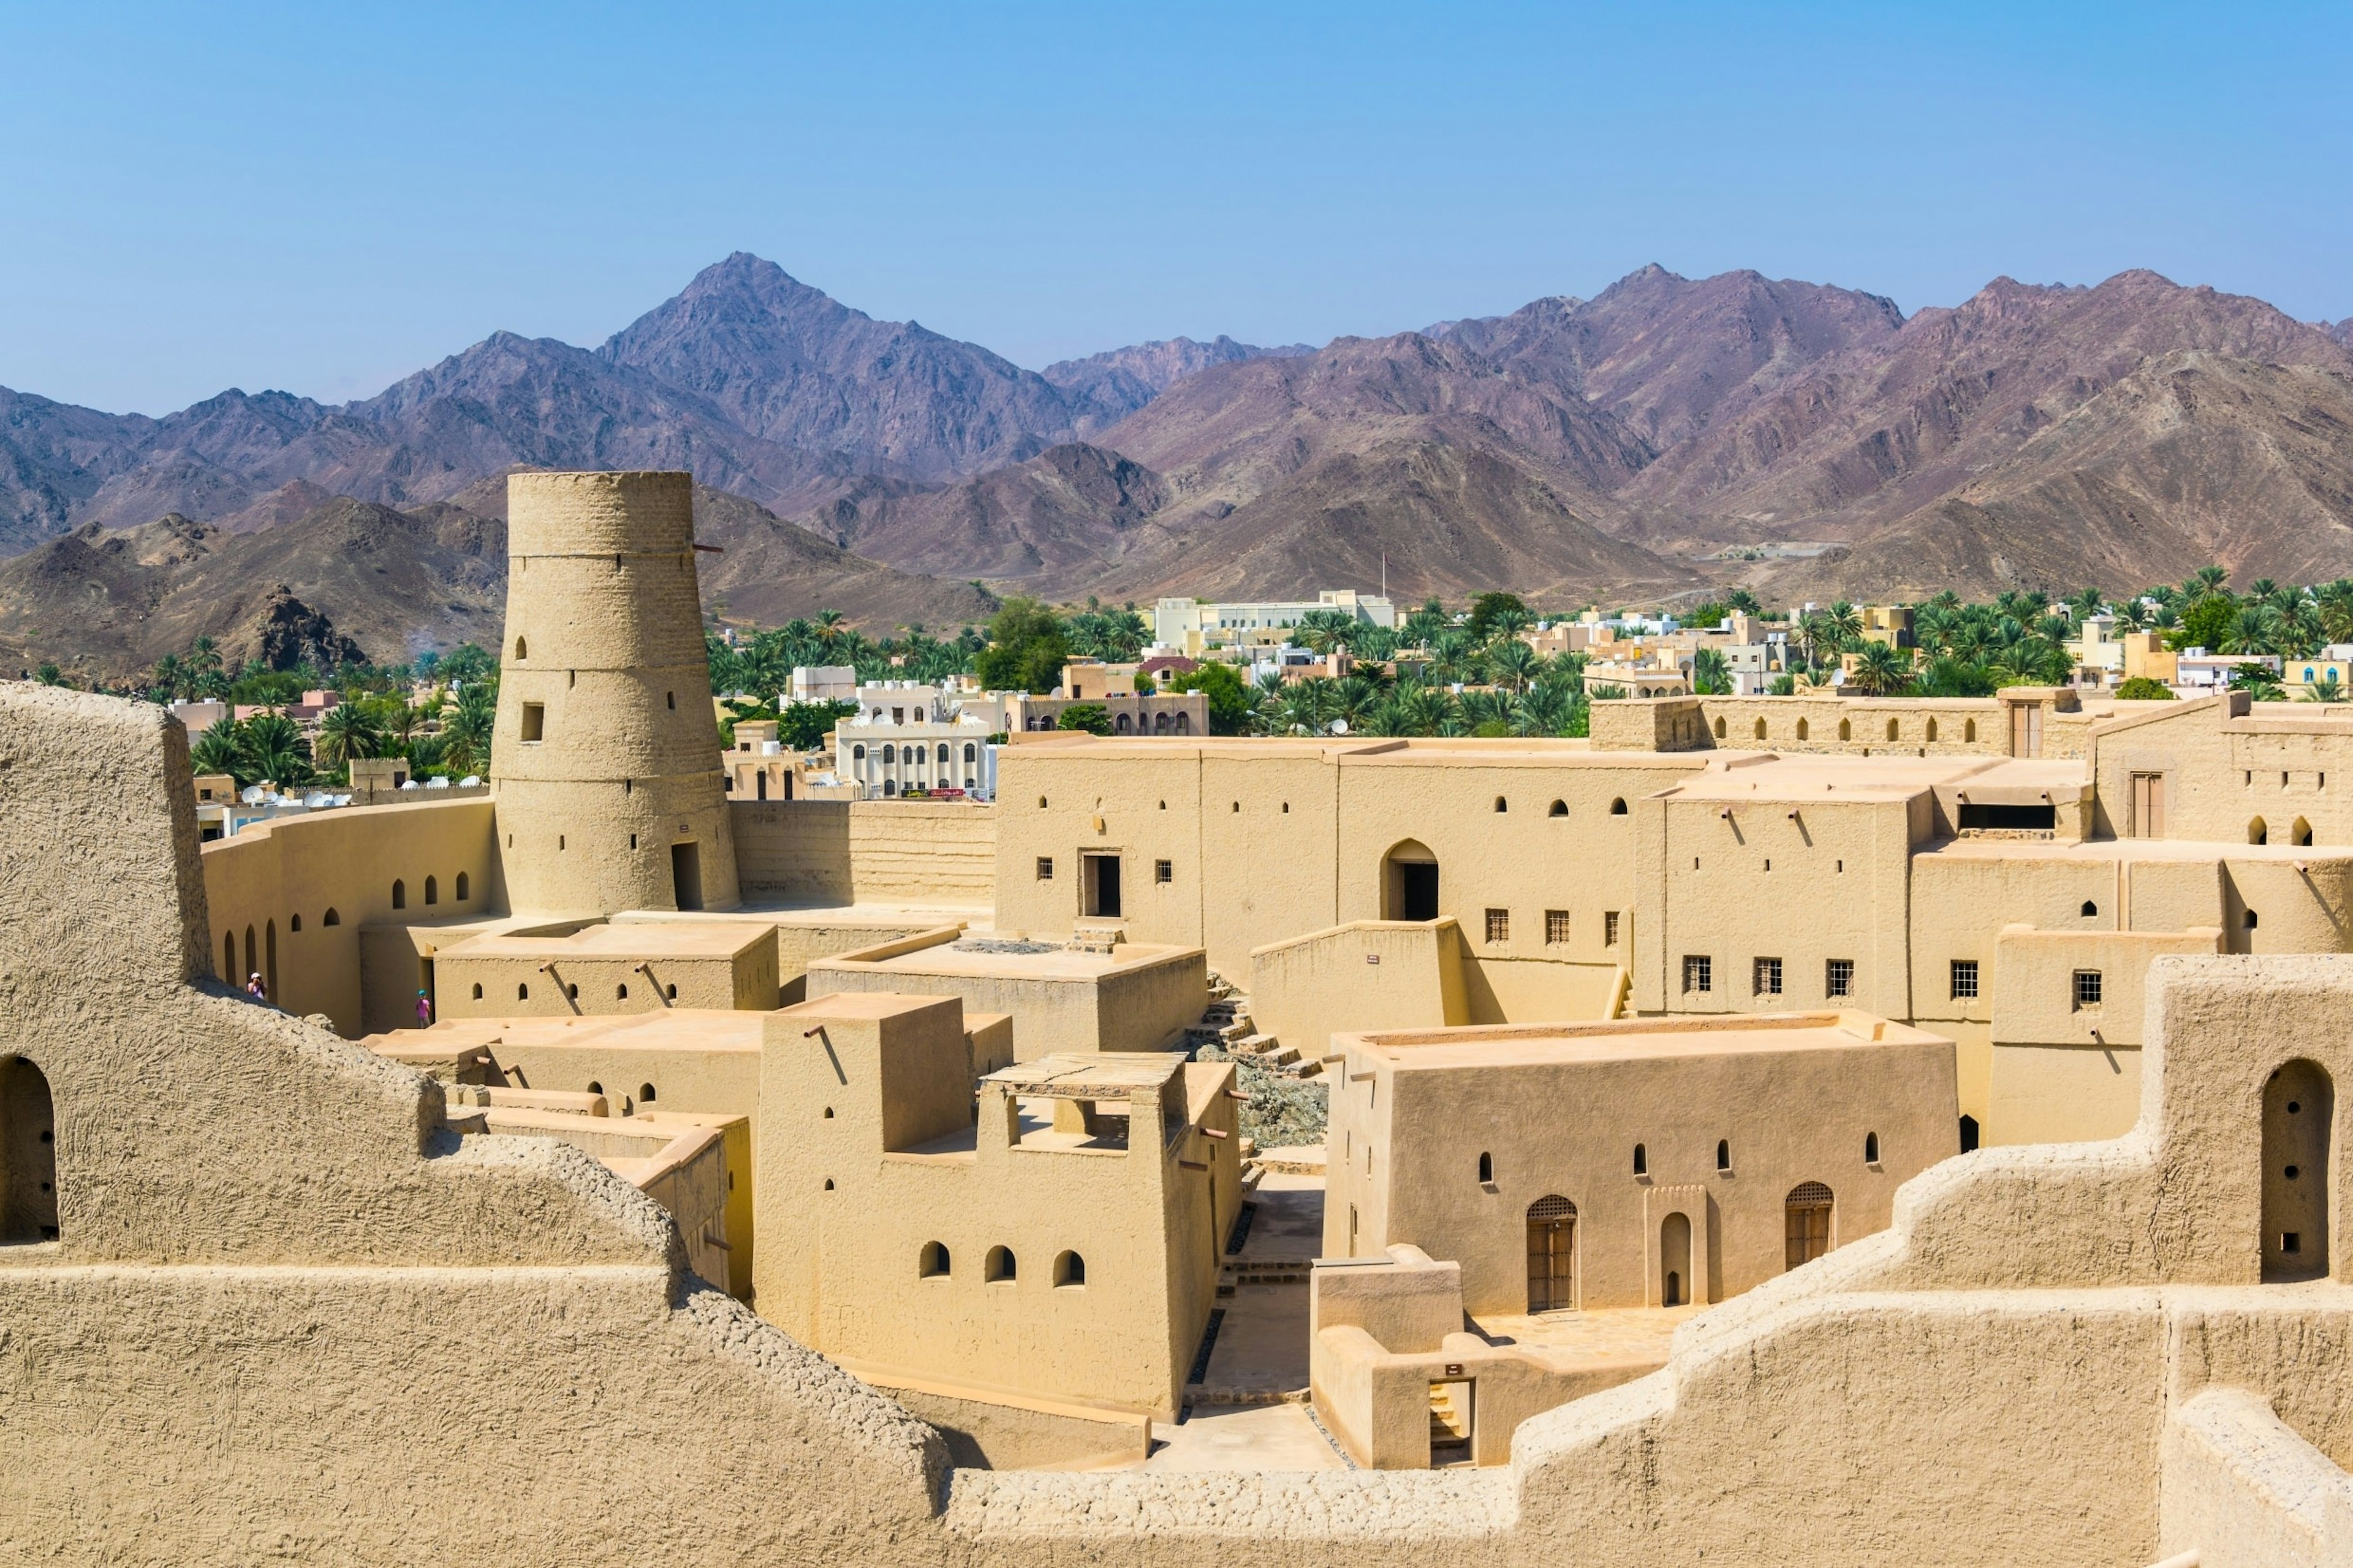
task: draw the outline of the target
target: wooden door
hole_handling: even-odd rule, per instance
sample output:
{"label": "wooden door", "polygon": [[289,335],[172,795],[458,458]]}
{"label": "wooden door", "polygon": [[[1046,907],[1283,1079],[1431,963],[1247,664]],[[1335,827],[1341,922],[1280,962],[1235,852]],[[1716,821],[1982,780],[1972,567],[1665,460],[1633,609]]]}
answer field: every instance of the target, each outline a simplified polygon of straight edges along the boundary
{"label": "wooden door", "polygon": [[1574,1258],[1576,1207],[1567,1199],[1549,1195],[1531,1205],[1526,1216],[1526,1244],[1528,1268],[1528,1310],[1532,1313],[1567,1310],[1575,1306]]}

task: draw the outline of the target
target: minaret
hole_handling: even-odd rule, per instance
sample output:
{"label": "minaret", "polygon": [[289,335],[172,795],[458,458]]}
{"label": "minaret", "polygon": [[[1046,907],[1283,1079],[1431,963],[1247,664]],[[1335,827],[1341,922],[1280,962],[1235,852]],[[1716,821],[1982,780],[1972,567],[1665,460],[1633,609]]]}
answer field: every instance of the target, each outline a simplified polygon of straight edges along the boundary
{"label": "minaret", "polygon": [[491,771],[499,851],[511,910],[529,914],[601,915],[624,910],[736,907],[739,892],[697,590],[691,475],[676,472],[519,472],[509,479],[510,582]]}

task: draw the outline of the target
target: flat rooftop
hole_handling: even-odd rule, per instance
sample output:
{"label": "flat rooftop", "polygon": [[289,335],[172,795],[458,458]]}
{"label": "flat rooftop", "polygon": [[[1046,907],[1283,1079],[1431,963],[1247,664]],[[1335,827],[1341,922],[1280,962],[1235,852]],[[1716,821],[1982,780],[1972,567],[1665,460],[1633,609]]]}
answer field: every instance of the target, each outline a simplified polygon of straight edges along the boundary
{"label": "flat rooftop", "polygon": [[1911,1045],[1940,1042],[1947,1037],[1852,1010],[1777,1015],[1614,1020],[1585,1025],[1476,1026],[1377,1033],[1336,1034],[1339,1046],[1387,1061],[1396,1071],[1440,1070],[1479,1067],[1552,1065],[1854,1048],[1871,1045]]}
{"label": "flat rooftop", "polygon": [[2073,759],[2019,759],[1963,754],[1922,756],[1898,753],[1867,756],[1720,751],[1705,754],[1708,765],[1662,792],[1668,799],[1733,803],[1747,800],[1903,800],[1941,787],[1969,786],[2004,792],[2078,791],[2088,783],[2087,763]]}
{"label": "flat rooftop", "polygon": [[703,918],[590,924],[567,934],[495,933],[480,935],[440,948],[438,957],[460,960],[469,958],[608,960],[660,958],[672,960],[731,958],[774,934],[774,921],[707,917]]}
{"label": "flat rooftop", "polygon": [[1191,1064],[1176,1053],[1051,1054],[986,1075],[982,1081],[1004,1085],[1008,1092],[1021,1097],[1087,1100],[1124,1099],[1135,1091],[1155,1089]]}
{"label": "flat rooftop", "polygon": [[758,1051],[767,1013],[737,1010],[667,1008],[647,1012],[569,1017],[479,1018],[439,1022],[426,1029],[401,1029],[367,1036],[359,1042],[372,1051],[395,1058],[438,1058],[470,1050],[506,1044],[518,1047],[585,1046],[634,1049],[726,1050]]}
{"label": "flat rooftop", "polygon": [[1140,964],[1201,951],[1175,944],[1121,942],[1109,952],[1075,950],[1060,944],[965,933],[951,941],[930,942],[917,947],[890,942],[812,962],[812,971],[853,963],[864,971],[981,979],[1088,980]]}

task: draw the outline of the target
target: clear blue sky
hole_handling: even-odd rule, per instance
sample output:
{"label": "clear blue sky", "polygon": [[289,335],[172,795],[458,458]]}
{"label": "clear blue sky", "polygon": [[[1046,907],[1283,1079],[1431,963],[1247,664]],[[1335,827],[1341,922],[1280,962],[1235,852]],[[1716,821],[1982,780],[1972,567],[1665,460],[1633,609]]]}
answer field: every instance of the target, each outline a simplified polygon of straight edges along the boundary
{"label": "clear blue sky", "polygon": [[1692,277],[1738,267],[1889,293],[1905,309],[1957,301],[1994,276],[2089,283],[2132,265],[2268,299],[2305,320],[2353,316],[2353,5],[1509,4],[824,5],[60,5],[6,0],[0,12],[0,384],[110,409],[161,413],[230,385],[358,397],[501,328],[593,345],[733,248],[752,249],[853,306],[980,342],[1027,365],[1176,332],[1278,342],[1389,331],[1600,287],[1652,259]]}

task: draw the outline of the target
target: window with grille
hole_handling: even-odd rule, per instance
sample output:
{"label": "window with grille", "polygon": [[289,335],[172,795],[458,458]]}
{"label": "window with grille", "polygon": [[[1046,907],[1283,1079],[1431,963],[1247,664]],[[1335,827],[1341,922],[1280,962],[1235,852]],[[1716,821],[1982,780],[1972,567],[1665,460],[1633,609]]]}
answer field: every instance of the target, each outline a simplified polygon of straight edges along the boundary
{"label": "window with grille", "polygon": [[2101,1006],[2103,991],[2103,972],[2091,970],[2078,970],[2073,973],[2073,994],[2074,1006],[2079,1009]]}
{"label": "window with grille", "polygon": [[1683,960],[1683,990],[1687,993],[1706,993],[1712,991],[1712,957],[1705,955],[1686,955]]}
{"label": "window with grille", "polygon": [[1506,910],[1491,908],[1485,910],[1485,935],[1488,942],[1503,942],[1509,941],[1509,915]]}
{"label": "window with grille", "polygon": [[1616,945],[1619,939],[1620,913],[1613,910],[1604,912],[1604,945]]}
{"label": "window with grille", "polygon": [[1846,959],[1832,959],[1826,963],[1826,994],[1832,998],[1844,998],[1852,996],[1854,965],[1853,961]]}
{"label": "window with grille", "polygon": [[1051,857],[1038,857],[1036,862],[1036,876],[1038,880],[1050,880],[1053,879],[1054,871],[1054,862]]}
{"label": "window with grille", "polygon": [[1979,996],[1978,962],[1974,960],[1954,960],[1950,965],[1950,996],[1956,1000],[1973,1000]]}
{"label": "window with grille", "polygon": [[1545,941],[1549,945],[1567,944],[1570,935],[1568,911],[1560,910],[1546,910],[1546,925]]}
{"label": "window with grille", "polygon": [[1155,879],[1156,883],[1166,884],[1173,882],[1173,862],[1167,859],[1159,859],[1155,861]]}
{"label": "window with grille", "polygon": [[1782,960],[1777,957],[1767,958],[1761,957],[1755,960],[1753,981],[1755,994],[1760,995],[1779,995],[1783,990]]}

